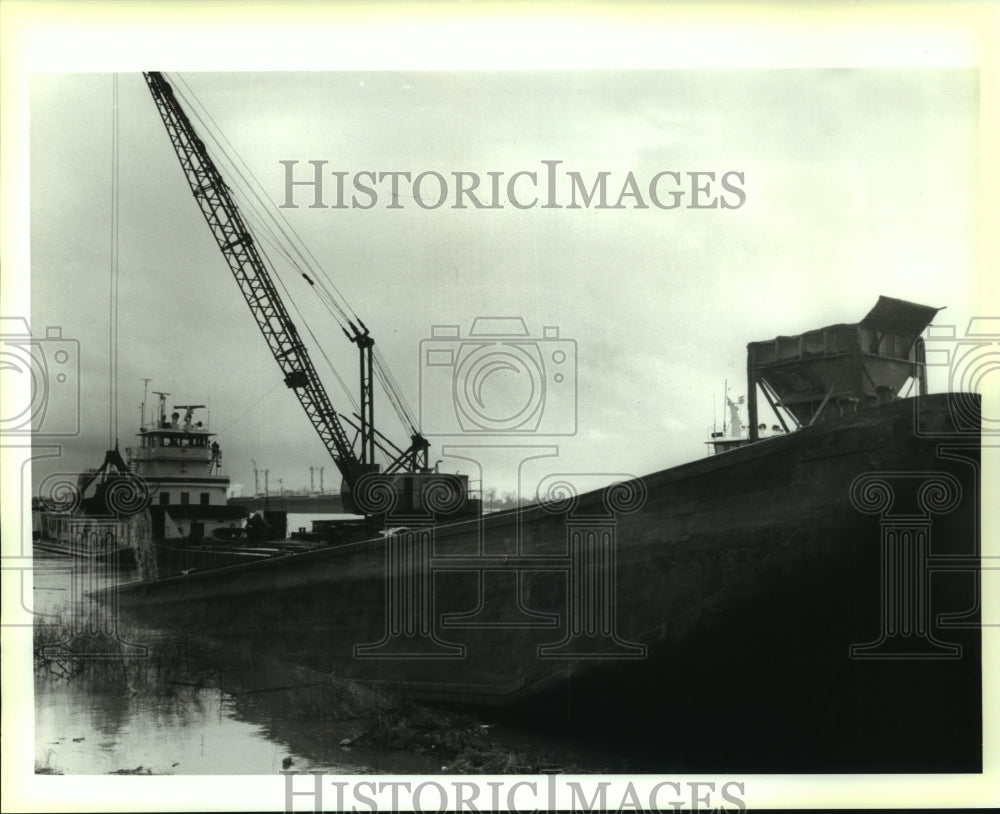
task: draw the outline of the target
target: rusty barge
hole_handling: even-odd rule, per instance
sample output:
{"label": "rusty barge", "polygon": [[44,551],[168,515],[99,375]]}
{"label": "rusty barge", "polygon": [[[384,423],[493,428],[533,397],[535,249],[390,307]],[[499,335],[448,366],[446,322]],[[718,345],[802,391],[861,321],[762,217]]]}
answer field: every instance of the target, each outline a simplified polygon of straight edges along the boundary
{"label": "rusty barge", "polygon": [[[118,587],[117,600],[124,611],[158,627],[174,627],[181,635],[221,637],[258,652],[435,702],[565,712],[620,728],[624,719],[661,729],[710,706],[712,713],[697,718],[723,735],[697,767],[773,771],[976,771],[981,762],[981,699],[979,613],[979,401],[970,394],[926,395],[922,332],[937,310],[883,297],[865,320],[748,345],[749,432],[722,452],[664,471],[585,492],[555,487],[539,505],[474,517],[447,517],[455,493],[426,491],[426,505],[401,505],[390,476],[371,475],[354,493],[382,518],[381,534],[319,550]],[[792,426],[768,439],[756,438],[758,390]],[[767,759],[767,732],[789,748]],[[909,382],[917,391],[912,398],[895,397]]]}

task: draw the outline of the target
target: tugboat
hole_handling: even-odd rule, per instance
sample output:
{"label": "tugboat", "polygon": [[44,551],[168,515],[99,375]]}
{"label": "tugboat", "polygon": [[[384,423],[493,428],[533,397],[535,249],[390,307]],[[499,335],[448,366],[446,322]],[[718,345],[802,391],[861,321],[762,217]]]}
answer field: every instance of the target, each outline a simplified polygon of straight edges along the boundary
{"label": "tugboat", "polygon": [[285,534],[284,512],[248,513],[244,507],[227,505],[230,478],[222,472],[222,450],[204,421],[195,420],[195,411],[205,409],[204,405],[193,404],[175,405],[168,419],[166,404],[168,393],[153,392],[159,397],[158,417],[148,424],[143,417],[138,435],[139,446],[127,448],[128,470],[143,481],[150,496],[151,536],[155,544],[158,576],[198,569],[223,566],[270,554],[254,547],[269,539],[282,540]]}
{"label": "tugboat", "polygon": [[[744,405],[746,400],[745,396],[739,396],[735,403],[728,395],[725,396],[726,408],[730,414],[728,426],[724,421],[722,430],[718,431],[713,427],[709,440],[705,441],[710,455],[715,455],[745,446],[752,442],[748,434],[743,433],[750,428],[742,421],[740,408]],[[760,423],[757,428],[759,441],[782,434],[788,430],[779,425],[774,423],[768,431],[767,423]]]}

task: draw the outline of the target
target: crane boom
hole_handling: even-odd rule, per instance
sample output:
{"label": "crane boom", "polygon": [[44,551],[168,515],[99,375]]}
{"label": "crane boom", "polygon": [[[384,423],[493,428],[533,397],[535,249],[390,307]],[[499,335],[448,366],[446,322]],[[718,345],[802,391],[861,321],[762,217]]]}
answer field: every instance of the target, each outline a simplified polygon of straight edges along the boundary
{"label": "crane boom", "polygon": [[284,383],[294,391],[307,415],[348,485],[353,486],[361,475],[375,467],[374,461],[360,459],[355,453],[350,440],[324,388],[308,353],[277,291],[249,230],[222,177],[168,83],[160,72],[144,72],[144,76],[196,201],[251,310],[256,322],[284,376]]}

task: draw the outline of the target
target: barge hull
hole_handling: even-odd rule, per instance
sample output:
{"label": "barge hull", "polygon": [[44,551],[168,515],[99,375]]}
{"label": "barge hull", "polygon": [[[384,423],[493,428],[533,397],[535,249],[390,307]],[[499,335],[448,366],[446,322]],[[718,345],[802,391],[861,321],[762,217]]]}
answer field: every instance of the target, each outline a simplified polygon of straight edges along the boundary
{"label": "barge hull", "polygon": [[[979,435],[955,427],[947,394],[895,402],[577,497],[567,504],[532,507],[353,544],[118,588],[120,607],[159,626],[176,625],[193,635],[214,636],[343,677],[403,691],[420,699],[478,706],[571,708],[578,718],[639,721],[655,729],[666,726],[712,681],[705,677],[708,664],[733,677],[717,685],[728,697],[712,718],[719,724],[737,708],[750,719],[810,742],[849,737],[837,769],[881,771],[977,771],[981,763],[981,697],[979,615]],[[839,751],[826,743],[759,770],[822,771]]]}

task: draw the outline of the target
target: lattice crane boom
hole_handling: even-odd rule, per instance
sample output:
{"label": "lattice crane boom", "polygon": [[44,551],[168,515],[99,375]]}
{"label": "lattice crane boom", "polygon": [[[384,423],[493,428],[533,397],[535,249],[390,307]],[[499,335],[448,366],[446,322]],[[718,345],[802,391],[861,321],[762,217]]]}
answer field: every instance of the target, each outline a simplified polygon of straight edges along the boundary
{"label": "lattice crane boom", "polygon": [[258,250],[255,241],[217,168],[165,78],[158,72],[144,72],[144,76],[194,197],[284,377],[285,384],[295,392],[305,412],[348,485],[352,487],[360,476],[376,466],[367,453],[359,458],[321,382],[307,350],[280,297]]}

